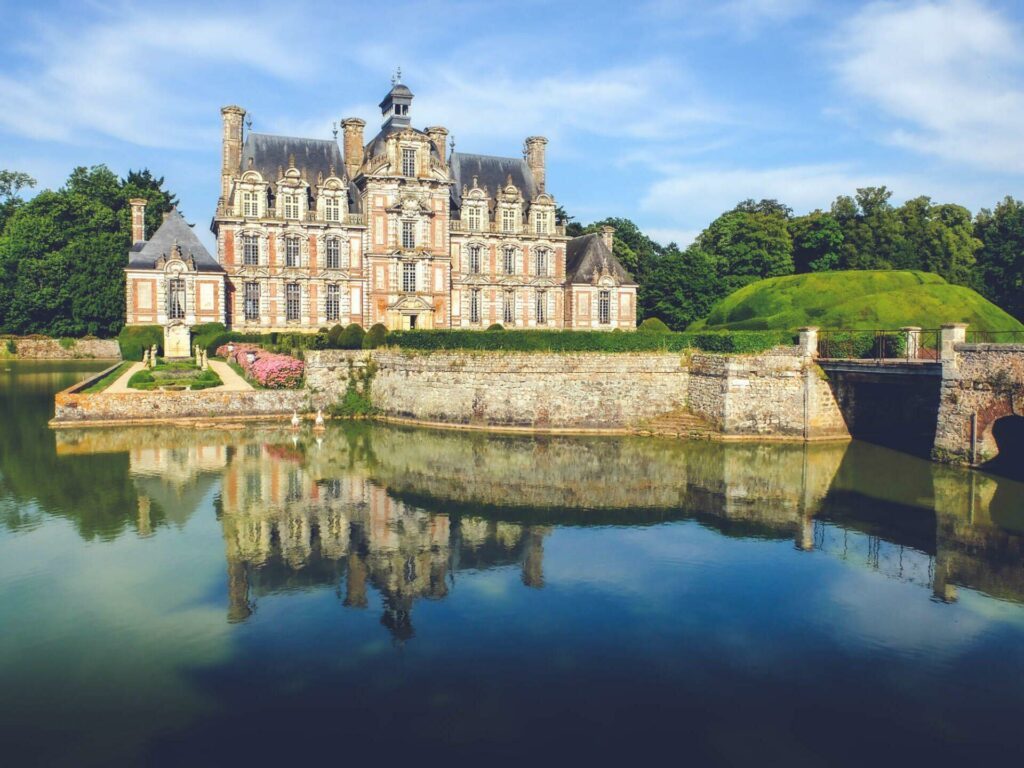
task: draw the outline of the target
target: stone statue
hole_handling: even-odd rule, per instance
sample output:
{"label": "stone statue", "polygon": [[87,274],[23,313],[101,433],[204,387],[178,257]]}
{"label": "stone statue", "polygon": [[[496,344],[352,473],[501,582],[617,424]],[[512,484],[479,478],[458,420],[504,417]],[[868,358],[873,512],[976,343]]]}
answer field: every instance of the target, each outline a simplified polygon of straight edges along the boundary
{"label": "stone statue", "polygon": [[145,367],[150,367],[150,351],[147,347],[144,351],[142,362]]}
{"label": "stone statue", "polygon": [[206,350],[201,350],[200,355],[201,359],[200,366],[202,370],[208,370],[209,366],[207,358],[208,354]]}

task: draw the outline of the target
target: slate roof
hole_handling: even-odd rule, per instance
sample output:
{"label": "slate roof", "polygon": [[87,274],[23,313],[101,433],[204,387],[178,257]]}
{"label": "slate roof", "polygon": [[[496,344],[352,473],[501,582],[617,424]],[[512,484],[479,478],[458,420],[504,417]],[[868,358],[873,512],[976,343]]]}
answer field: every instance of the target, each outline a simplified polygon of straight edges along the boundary
{"label": "slate roof", "polygon": [[608,247],[600,234],[595,233],[572,238],[566,245],[566,266],[567,282],[575,284],[593,284],[595,276],[605,272],[611,275],[621,284],[636,285],[634,280]]}
{"label": "slate roof", "polygon": [[[365,149],[365,157],[368,159],[383,153],[385,150],[387,137],[396,132],[411,130],[420,135],[429,138],[425,132],[414,128],[408,125],[402,125],[390,124],[383,127],[379,133],[368,143]],[[439,148],[431,144],[431,153],[433,157],[440,159],[440,151],[444,151],[443,147]]]}
{"label": "slate roof", "polygon": [[192,228],[175,208],[168,214],[166,219],[148,241],[133,245],[129,252],[128,269],[155,269],[157,260],[162,256],[169,257],[175,244],[179,246],[183,258],[187,261],[190,256],[194,257],[197,270],[203,272],[225,272],[218,261],[212,257],[195,234]]}
{"label": "slate roof", "polygon": [[251,169],[259,171],[268,182],[275,182],[279,177],[279,169],[287,170],[291,166],[290,159],[294,157],[295,167],[303,173],[306,181],[314,185],[320,172],[325,179],[330,176],[333,167],[335,176],[341,177],[344,173],[344,165],[342,155],[336,140],[309,139],[256,133],[248,133],[242,151],[240,173]]}
{"label": "slate roof", "polygon": [[487,188],[487,193],[492,199],[505,185],[510,175],[512,182],[521,192],[527,201],[531,201],[537,193],[537,189],[532,172],[524,159],[463,153],[453,153],[450,162],[452,176],[455,183],[452,192],[452,200],[454,208],[461,208],[462,187],[472,188],[474,175],[476,176],[478,186]]}

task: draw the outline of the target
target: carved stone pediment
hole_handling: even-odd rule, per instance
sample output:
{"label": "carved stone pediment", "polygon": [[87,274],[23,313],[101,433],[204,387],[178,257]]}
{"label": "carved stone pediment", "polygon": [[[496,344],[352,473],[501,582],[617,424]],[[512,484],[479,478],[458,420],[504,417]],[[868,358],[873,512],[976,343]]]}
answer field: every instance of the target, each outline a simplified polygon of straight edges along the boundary
{"label": "carved stone pediment", "polygon": [[425,298],[421,296],[411,295],[404,295],[388,306],[388,310],[403,311],[429,311],[433,310],[432,304]]}

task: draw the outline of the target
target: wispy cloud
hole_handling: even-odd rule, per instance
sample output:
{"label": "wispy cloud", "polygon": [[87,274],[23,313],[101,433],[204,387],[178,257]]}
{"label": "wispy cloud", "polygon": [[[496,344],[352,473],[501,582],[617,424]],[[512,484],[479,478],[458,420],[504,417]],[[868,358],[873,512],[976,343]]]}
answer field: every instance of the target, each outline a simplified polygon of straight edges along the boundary
{"label": "wispy cloud", "polygon": [[835,37],[834,48],[838,55],[835,66],[840,87],[894,120],[897,126],[882,133],[889,143],[973,167],[1002,171],[1024,172],[1024,36],[1019,26],[995,9],[977,0],[943,0],[930,2],[872,4],[844,24]]}

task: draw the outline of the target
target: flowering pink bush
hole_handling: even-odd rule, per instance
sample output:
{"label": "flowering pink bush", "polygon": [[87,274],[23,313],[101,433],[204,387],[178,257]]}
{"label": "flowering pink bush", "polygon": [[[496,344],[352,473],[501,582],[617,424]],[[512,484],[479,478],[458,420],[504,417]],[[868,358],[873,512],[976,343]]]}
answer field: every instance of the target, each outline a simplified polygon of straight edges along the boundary
{"label": "flowering pink bush", "polygon": [[[300,383],[304,373],[304,363],[290,356],[266,351],[255,344],[236,344],[233,353],[229,353],[226,344],[219,347],[216,352],[217,356],[233,361],[241,367],[246,376],[262,386],[273,389],[296,388]],[[255,356],[253,362],[249,362],[250,352]]]}

